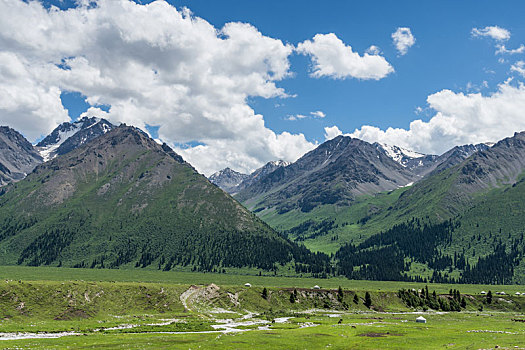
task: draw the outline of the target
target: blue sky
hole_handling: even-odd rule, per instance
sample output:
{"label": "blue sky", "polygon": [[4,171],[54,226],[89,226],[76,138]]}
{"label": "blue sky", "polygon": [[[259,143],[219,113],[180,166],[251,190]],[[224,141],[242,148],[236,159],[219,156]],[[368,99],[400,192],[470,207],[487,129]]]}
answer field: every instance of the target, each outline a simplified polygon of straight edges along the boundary
{"label": "blue sky", "polygon": [[[295,78],[285,80],[279,85],[298,97],[284,100],[255,99],[251,104],[259,112],[264,114],[270,127],[278,131],[288,130],[305,133],[309,137],[323,142],[323,131],[320,126],[338,125],[341,130],[350,132],[364,124],[370,124],[385,128],[390,126],[407,128],[411,120],[426,117],[414,114],[417,106],[425,107],[427,96],[443,89],[466,92],[468,83],[480,85],[486,80],[490,86],[482,92],[491,91],[509,75],[509,64],[500,64],[494,52],[494,43],[490,40],[470,37],[472,28],[496,25],[509,29],[513,34],[507,45],[513,47],[525,42],[524,2],[466,1],[286,1],[243,2],[239,1],[192,1],[173,1],[176,6],[187,6],[197,15],[206,19],[218,27],[229,21],[239,21],[252,23],[264,34],[295,44],[311,38],[318,33],[333,33],[361,54],[371,45],[378,45],[397,72],[379,81],[366,81],[354,79],[334,80],[329,78],[313,79],[308,77],[309,61],[308,57],[296,55],[291,58],[292,69],[296,74]],[[406,55],[399,57],[390,36],[398,27],[410,27],[417,42]],[[327,114],[326,119],[304,120],[295,123],[283,119],[290,114],[306,114],[314,110],[321,110]],[[275,104],[284,105],[275,109]]]}
{"label": "blue sky", "polygon": [[[524,2],[516,1],[341,1],[190,1],[167,1],[177,7],[188,7],[195,15],[205,19],[218,28],[229,22],[249,22],[264,34],[295,45],[320,33],[334,33],[348,45],[361,54],[371,45],[379,46],[383,54],[395,69],[395,73],[379,81],[370,81],[354,79],[334,80],[329,78],[313,79],[308,76],[310,64],[308,57],[294,54],[290,59],[295,76],[279,83],[293,98],[252,98],[249,102],[257,112],[263,114],[269,127],[278,132],[287,131],[304,133],[311,140],[324,141],[324,126],[338,125],[341,130],[350,132],[364,124],[371,124],[384,129],[390,126],[406,128],[413,119],[427,120],[433,115],[431,111],[421,114],[416,113],[417,106],[425,109],[427,96],[443,89],[468,92],[478,91],[474,88],[467,89],[469,82],[479,88],[486,80],[489,86],[481,88],[481,93],[488,93],[509,76],[510,62],[499,64],[492,40],[471,37],[471,28],[497,25],[512,31],[512,37],[506,44],[511,49],[525,42]],[[417,41],[405,56],[399,56],[392,42],[391,35],[399,27],[409,27]],[[306,115],[319,109],[327,115],[324,119],[311,118],[298,121],[288,121],[286,116],[298,114]]]}
{"label": "blue sky", "polygon": [[[348,133],[367,140],[394,143],[426,153],[439,153],[456,144],[495,141],[525,127],[525,115],[519,114],[524,90],[520,84],[525,78],[522,63],[525,59],[525,52],[496,54],[498,45],[505,45],[507,50],[516,49],[525,43],[525,3],[521,1],[299,1],[167,1],[181,13],[183,7],[189,8],[193,16],[205,20],[219,32],[229,22],[248,23],[264,36],[277,39],[294,48],[319,34],[333,34],[361,57],[372,44],[380,48],[379,55],[395,70],[380,79],[361,79],[349,76],[341,80],[330,76],[312,77],[313,56],[292,51],[285,54],[289,64],[288,74],[272,82],[292,97],[277,96],[268,98],[264,93],[246,93],[245,103],[263,117],[265,127],[260,133],[270,131],[269,138],[278,140],[266,149],[248,150],[245,155],[233,154],[233,148],[242,148],[241,135],[231,136],[236,142],[228,143],[228,131],[221,132],[219,136],[209,132],[199,138],[198,122],[190,121],[185,127],[191,137],[183,137],[185,131],[166,126],[160,117],[141,121],[136,119],[122,120],[139,126],[152,125],[160,129],[160,137],[177,147],[179,152],[207,173],[226,165],[246,172],[268,160],[279,157],[291,160],[325,140],[326,128],[337,127],[337,132]],[[73,120],[92,106],[103,106],[100,110],[108,113],[109,120],[123,118],[110,103],[116,99],[104,99],[104,92],[84,86],[76,88],[74,83],[56,83],[61,92],[61,102]],[[390,36],[400,27],[409,28],[416,43],[402,56],[396,48]],[[473,29],[482,29],[493,26],[507,31],[510,36],[500,41],[490,36],[473,35]],[[73,1],[50,1],[43,4],[48,8],[52,4],[62,9],[78,7]],[[490,131],[498,125],[494,120],[499,112],[509,114],[501,132]],[[487,122],[469,131],[462,123],[477,124],[476,113],[481,110],[489,112],[479,118]],[[296,139],[285,141],[284,134],[304,135],[305,142]],[[209,152],[198,144],[221,150],[209,156],[204,153]],[[410,122],[420,118],[424,123],[411,130]],[[74,57],[85,56],[91,65],[94,60],[80,50]],[[325,118],[313,117],[311,112],[322,111]],[[446,119],[429,123],[439,113]],[[402,129],[397,132],[383,133],[389,127]],[[175,113],[169,120],[175,125],[179,117]],[[447,130],[447,122],[462,130]],[[202,159],[216,159],[223,156],[225,160],[220,162]],[[380,128],[363,130],[364,125]],[[235,122],[224,127],[235,128]],[[296,147],[294,152],[282,150]],[[169,60],[178,61],[175,54]],[[307,116],[302,118],[291,118],[298,115]],[[519,103],[511,105],[516,98]],[[121,110],[130,111],[121,105]]]}

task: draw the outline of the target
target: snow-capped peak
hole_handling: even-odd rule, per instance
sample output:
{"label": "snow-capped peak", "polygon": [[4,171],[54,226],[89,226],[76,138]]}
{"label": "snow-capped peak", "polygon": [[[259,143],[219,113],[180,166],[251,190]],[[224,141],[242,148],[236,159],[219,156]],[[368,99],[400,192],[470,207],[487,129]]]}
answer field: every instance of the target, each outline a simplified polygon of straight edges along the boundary
{"label": "snow-capped peak", "polygon": [[386,155],[395,161],[405,167],[407,162],[413,159],[420,158],[426,156],[424,154],[403,148],[398,146],[381,143],[377,143],[378,148],[382,149]]}
{"label": "snow-capped peak", "polygon": [[61,130],[58,130],[54,138],[54,142],[47,145],[39,148],[39,152],[45,162],[51,159],[56,155],[56,151],[60,146],[64,142],[69,138],[75,134],[81,129],[80,125],[71,124],[71,127],[66,127]]}
{"label": "snow-capped peak", "polygon": [[106,133],[112,129],[114,125],[103,119],[95,117],[84,117],[74,122],[66,122],[61,124],[50,134],[42,140],[36,145],[38,150],[45,162],[52,159],[58,154],[66,153],[75,148],[91,140],[96,137]]}

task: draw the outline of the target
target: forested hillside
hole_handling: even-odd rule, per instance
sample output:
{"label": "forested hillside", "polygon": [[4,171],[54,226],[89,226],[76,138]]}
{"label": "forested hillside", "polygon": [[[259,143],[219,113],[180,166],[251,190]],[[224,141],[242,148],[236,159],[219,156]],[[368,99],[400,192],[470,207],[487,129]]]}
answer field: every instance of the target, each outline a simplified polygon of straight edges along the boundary
{"label": "forested hillside", "polygon": [[219,270],[224,267],[254,267],[269,270],[294,262],[300,263],[301,271],[320,273],[328,268],[326,255],[316,255],[282,237],[224,192],[209,182],[166,145],[159,145],[138,129],[126,126],[121,126],[70,152],[41,165],[23,181],[0,189],[0,264],[46,265],[79,267],[114,268],[122,266],[149,267],[168,270],[178,266],[188,266],[198,270]]}

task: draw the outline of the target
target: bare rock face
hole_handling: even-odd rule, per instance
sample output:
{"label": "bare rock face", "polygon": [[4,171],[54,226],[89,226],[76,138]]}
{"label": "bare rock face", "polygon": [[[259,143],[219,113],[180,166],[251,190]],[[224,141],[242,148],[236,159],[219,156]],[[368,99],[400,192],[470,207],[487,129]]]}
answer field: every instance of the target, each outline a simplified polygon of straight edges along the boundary
{"label": "bare rock face", "polygon": [[42,158],[29,142],[18,132],[6,126],[0,126],[0,186],[3,186],[9,183],[18,181],[22,179],[35,168],[38,164],[42,163]]}
{"label": "bare rock face", "polygon": [[219,171],[213,174],[209,177],[210,182],[216,185],[225,191],[229,193],[235,193],[237,188],[243,181],[249,177],[249,175],[238,172],[229,168],[224,169]]}

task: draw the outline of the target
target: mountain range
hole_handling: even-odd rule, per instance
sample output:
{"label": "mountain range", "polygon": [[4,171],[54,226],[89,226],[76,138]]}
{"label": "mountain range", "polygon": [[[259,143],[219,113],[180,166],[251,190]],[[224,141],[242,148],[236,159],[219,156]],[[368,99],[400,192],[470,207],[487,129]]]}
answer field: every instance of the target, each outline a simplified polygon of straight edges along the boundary
{"label": "mountain range", "polygon": [[312,250],[333,254],[340,273],[352,278],[427,280],[447,282],[461,281],[471,283],[525,283],[525,264],[523,235],[525,204],[520,198],[525,198],[525,170],[523,142],[525,133],[518,133],[497,143],[457,146],[441,155],[425,155],[378,143],[372,144],[345,136],[341,136],[326,142],[288,166],[282,167],[264,176],[233,195],[271,226],[287,235],[292,240],[303,243]]}
{"label": "mountain range", "polygon": [[325,142],[292,163],[280,161],[270,162],[248,175],[225,168],[206,179],[165,144],[160,145],[139,129],[123,125],[117,127],[102,119],[84,118],[76,122],[62,124],[33,147],[21,134],[7,127],[0,128],[0,249],[0,264],[48,265],[86,267],[143,267],[164,269],[183,268],[212,271],[228,268],[253,268],[315,274],[338,274],[352,278],[481,283],[525,283],[524,204],[525,192],[525,133],[518,133],[497,143],[457,146],[441,155],[426,155],[398,147],[341,136]]}

